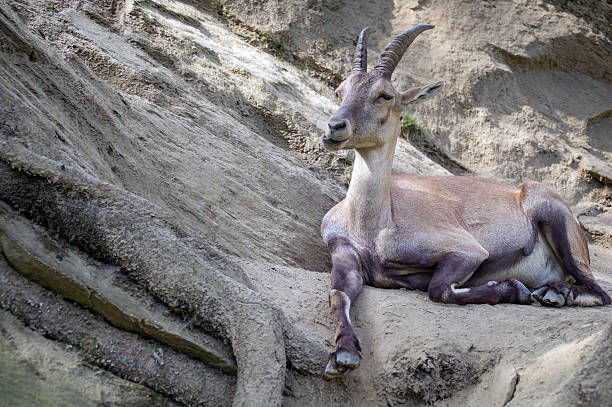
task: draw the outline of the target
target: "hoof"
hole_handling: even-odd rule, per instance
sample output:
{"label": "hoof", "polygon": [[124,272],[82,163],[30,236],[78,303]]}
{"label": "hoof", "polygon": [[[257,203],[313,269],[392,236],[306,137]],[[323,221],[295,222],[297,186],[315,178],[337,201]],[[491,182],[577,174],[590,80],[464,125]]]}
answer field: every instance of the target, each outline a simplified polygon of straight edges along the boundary
{"label": "hoof", "polygon": [[326,366],[325,371],[325,375],[329,377],[339,377],[346,373],[347,369],[343,368],[342,368],[336,364],[335,360],[331,357],[330,358]]}
{"label": "hoof", "polygon": [[543,298],[542,301],[545,305],[557,307],[561,307],[561,306],[565,305],[565,300],[564,296],[557,292],[553,289],[549,289]]}
{"label": "hoof", "polygon": [[535,301],[537,301],[541,304],[546,306],[563,307],[566,303],[565,297],[560,293],[554,287],[544,286],[531,293],[531,298]]}
{"label": "hoof", "polygon": [[565,282],[560,282],[550,286],[544,286],[533,292],[531,296],[543,305],[559,307],[564,306],[593,306],[606,305],[610,303],[609,296],[598,286],[594,288],[576,285]]}
{"label": "hoof", "polygon": [[336,363],[341,366],[348,369],[354,369],[358,367],[360,363],[360,356],[346,351],[341,351],[336,354]]}
{"label": "hoof", "polygon": [[359,366],[360,362],[360,356],[344,350],[340,350],[330,354],[328,362],[325,369],[325,375],[329,377],[340,377],[346,374],[346,373],[355,369]]}
{"label": "hoof", "polygon": [[546,293],[548,289],[547,285],[536,290],[531,293],[531,296],[534,301],[540,301]]}

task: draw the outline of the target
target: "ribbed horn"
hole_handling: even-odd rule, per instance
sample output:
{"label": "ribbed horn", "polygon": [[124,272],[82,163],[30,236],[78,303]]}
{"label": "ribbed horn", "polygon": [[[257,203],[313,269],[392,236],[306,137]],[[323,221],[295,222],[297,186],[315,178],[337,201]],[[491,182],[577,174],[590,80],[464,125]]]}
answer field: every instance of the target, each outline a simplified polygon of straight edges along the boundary
{"label": "ribbed horn", "polygon": [[368,32],[373,32],[376,30],[370,27],[365,27],[361,32],[358,39],[355,52],[355,56],[352,68],[352,72],[356,72],[360,71],[365,72],[367,71],[367,40]]}
{"label": "ribbed horn", "polygon": [[419,34],[426,30],[433,29],[435,25],[423,24],[411,27],[393,39],[384,49],[374,69],[381,71],[386,77],[390,77],[406,50]]}

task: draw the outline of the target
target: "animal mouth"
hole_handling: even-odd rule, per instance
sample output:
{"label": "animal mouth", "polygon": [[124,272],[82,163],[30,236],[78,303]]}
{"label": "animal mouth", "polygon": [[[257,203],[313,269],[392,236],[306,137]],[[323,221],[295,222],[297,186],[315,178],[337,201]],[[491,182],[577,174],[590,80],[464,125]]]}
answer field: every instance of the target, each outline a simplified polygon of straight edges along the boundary
{"label": "animal mouth", "polygon": [[350,137],[350,136],[340,140],[337,140],[332,138],[327,135],[322,136],[322,141],[325,147],[330,150],[336,150],[342,147],[342,146]]}

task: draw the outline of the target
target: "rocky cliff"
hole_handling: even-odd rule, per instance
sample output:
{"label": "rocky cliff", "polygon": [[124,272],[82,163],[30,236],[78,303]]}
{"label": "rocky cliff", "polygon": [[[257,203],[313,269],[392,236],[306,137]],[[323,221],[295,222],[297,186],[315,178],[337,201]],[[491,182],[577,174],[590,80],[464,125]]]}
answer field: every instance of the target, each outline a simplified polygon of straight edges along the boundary
{"label": "rocky cliff", "polygon": [[398,171],[423,174],[478,174],[517,184],[532,178],[554,187],[571,205],[591,238],[592,268],[605,289],[612,292],[612,80],[611,5],[605,2],[317,1],[7,0],[0,2],[0,228],[0,394],[7,405],[270,405],[599,405],[612,403],[610,308],[562,309],[508,305],[447,306],[431,302],[424,293],[366,288],[355,305],[353,318],[364,349],[361,369],[341,380],[328,380],[321,374],[334,336],[327,301],[329,257],[319,235],[320,219],[343,196],[350,172],[351,155],[325,153],[318,139],[335,107],[332,90],[348,72],[356,34],[364,25],[374,26],[369,55],[376,55],[394,34],[418,22],[437,25],[412,45],[393,77],[399,88],[442,79],[449,83],[442,93],[413,112],[423,130],[400,141],[394,162]]}

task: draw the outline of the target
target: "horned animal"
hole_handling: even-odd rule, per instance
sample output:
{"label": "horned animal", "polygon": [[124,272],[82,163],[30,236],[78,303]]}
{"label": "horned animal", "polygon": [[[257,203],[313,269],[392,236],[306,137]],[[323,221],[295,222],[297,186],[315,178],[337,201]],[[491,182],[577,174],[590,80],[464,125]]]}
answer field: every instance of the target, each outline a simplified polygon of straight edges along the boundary
{"label": "horned animal", "polygon": [[345,199],[329,210],[322,220],[321,233],[332,257],[330,304],[335,321],[335,351],[329,355],[325,371],[328,376],[340,376],[360,365],[360,341],[352,328],[349,310],[365,284],[382,288],[402,288],[426,291],[432,301],[457,304],[505,303],[528,304],[535,302],[550,306],[576,305],[589,306],[610,304],[610,298],[595,280],[591,272],[587,242],[579,224],[559,195],[539,182],[527,181],[518,189],[493,180],[468,176],[420,176],[392,172],[393,155],[400,130],[402,112],[410,105],[430,97],[445,84],[439,82],[398,92],[391,83],[391,75],[408,47],[420,33],[434,26],[421,24],[408,29],[397,36],[386,46],[374,68],[367,72],[367,38],[370,27],[364,28],[359,35],[351,73],[337,88],[336,93],[340,107],[330,118],[322,141],[327,150],[355,149],[355,156],[351,179]]}

